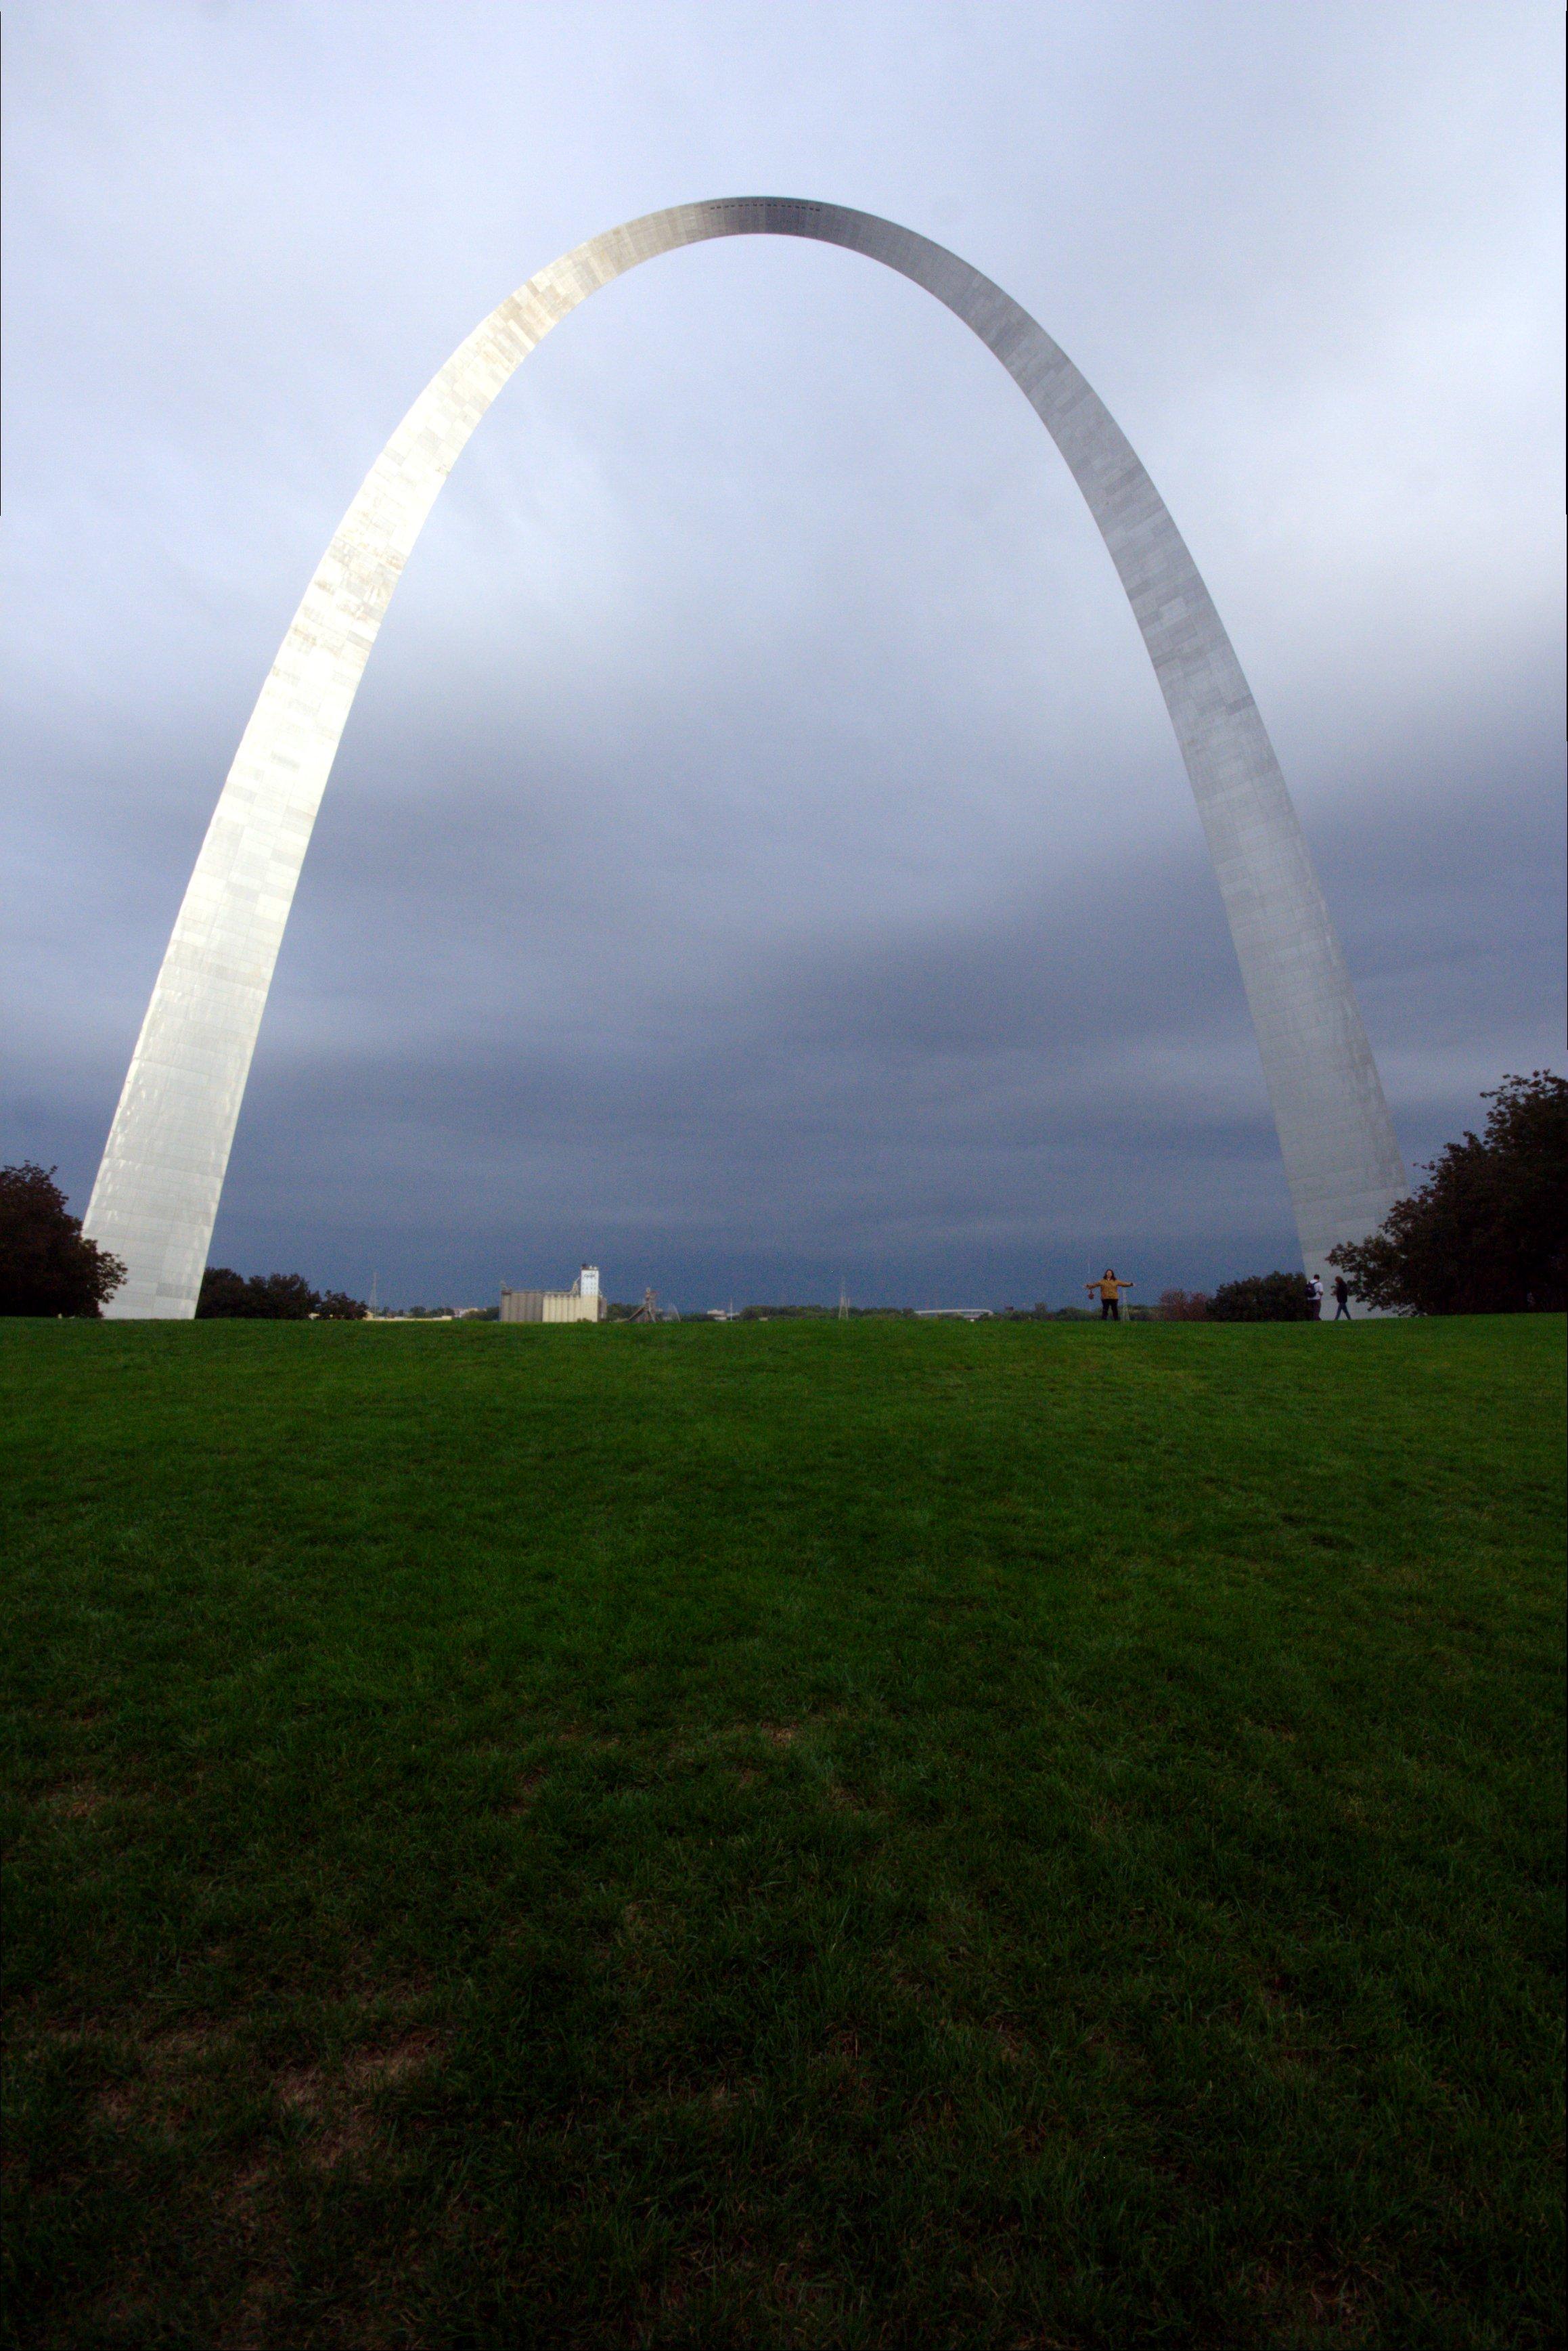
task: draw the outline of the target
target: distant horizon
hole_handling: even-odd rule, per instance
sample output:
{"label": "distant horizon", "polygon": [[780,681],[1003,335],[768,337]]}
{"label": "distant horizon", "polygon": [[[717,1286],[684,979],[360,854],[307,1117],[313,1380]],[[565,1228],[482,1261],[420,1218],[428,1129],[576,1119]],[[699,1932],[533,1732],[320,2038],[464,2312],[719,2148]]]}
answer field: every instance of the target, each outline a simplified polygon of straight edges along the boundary
{"label": "distant horizon", "polygon": [[[857,1311],[917,1311],[969,1308],[1027,1312],[1044,1301],[1053,1310],[1086,1302],[1086,1289],[1110,1263],[1131,1289],[1133,1304],[1154,1302],[1167,1290],[1211,1292],[1223,1282],[1277,1270],[1300,1271],[1299,1251],[1286,1250],[1264,1262],[1262,1257],[1203,1279],[1162,1273],[1157,1278],[1127,1271],[1131,1255],[1099,1257],[1075,1278],[1059,1270],[1038,1289],[958,1290],[950,1285],[898,1292],[891,1282],[859,1286],[845,1276],[848,1307]],[[245,1264],[213,1259],[243,1277],[300,1273],[316,1290],[340,1289],[368,1303],[374,1286],[381,1311],[481,1311],[497,1305],[502,1288],[566,1289],[580,1261],[530,1267],[527,1281],[514,1273],[496,1279],[485,1295],[429,1288],[391,1293],[378,1267],[359,1287],[351,1280],[315,1273],[303,1264],[277,1262]],[[615,1306],[636,1306],[650,1287],[661,1306],[674,1304],[683,1314],[704,1315],[714,1309],[774,1308],[837,1312],[839,1279],[824,1287],[790,1290],[678,1278],[661,1280],[655,1269],[617,1286],[598,1258],[601,1294]]]}

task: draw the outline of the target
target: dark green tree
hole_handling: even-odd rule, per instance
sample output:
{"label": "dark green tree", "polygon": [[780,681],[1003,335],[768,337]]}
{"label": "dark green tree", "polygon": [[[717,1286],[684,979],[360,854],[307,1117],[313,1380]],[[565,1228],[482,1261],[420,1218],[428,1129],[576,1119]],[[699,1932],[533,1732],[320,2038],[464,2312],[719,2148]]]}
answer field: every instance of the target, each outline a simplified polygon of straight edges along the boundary
{"label": "dark green tree", "polygon": [[261,1301],[260,1311],[267,1319],[308,1320],[318,1309],[318,1295],[300,1274],[275,1274],[254,1278],[249,1286]]}
{"label": "dark green tree", "polygon": [[1222,1322],[1289,1322],[1311,1320],[1311,1303],[1305,1274],[1276,1270],[1265,1276],[1250,1277],[1219,1286],[1208,1302],[1206,1319]]}
{"label": "dark green tree", "polygon": [[198,1319],[232,1318],[249,1318],[256,1311],[250,1301],[246,1279],[229,1268],[208,1266],[203,1273],[196,1311]]}
{"label": "dark green tree", "polygon": [[127,1276],[123,1262],[82,1236],[79,1219],[69,1215],[65,1194],[53,1180],[56,1169],[25,1162],[0,1168],[0,1315],[96,1318]]}
{"label": "dark green tree", "polygon": [[1568,1304],[1568,1080],[1543,1070],[1526,1076],[1511,1074],[1481,1099],[1491,1103],[1483,1136],[1469,1131],[1428,1165],[1428,1183],[1396,1207],[1378,1232],[1360,1243],[1341,1245],[1329,1254],[1358,1298],[1383,1310],[1427,1314],[1563,1311]]}
{"label": "dark green tree", "polygon": [[332,1290],[321,1295],[316,1311],[319,1320],[366,1320],[369,1311],[367,1304],[340,1290]]}

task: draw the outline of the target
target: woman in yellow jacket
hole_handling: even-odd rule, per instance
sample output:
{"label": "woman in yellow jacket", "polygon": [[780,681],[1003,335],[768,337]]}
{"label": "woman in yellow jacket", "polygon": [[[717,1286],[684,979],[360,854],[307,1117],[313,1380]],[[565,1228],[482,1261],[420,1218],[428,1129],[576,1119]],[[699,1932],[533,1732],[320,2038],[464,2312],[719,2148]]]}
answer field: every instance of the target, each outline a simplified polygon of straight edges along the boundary
{"label": "woman in yellow jacket", "polygon": [[1085,1287],[1092,1294],[1097,1290],[1101,1302],[1101,1319],[1120,1322],[1119,1298],[1122,1292],[1135,1286],[1132,1282],[1119,1280],[1113,1269],[1107,1268],[1099,1280],[1087,1282]]}

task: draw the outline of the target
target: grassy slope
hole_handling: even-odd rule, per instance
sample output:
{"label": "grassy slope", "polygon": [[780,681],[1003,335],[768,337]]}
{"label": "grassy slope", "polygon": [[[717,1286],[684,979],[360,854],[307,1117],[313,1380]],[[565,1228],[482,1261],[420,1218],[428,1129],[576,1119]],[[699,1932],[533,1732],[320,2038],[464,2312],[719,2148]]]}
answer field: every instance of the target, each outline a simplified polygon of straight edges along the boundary
{"label": "grassy slope", "polygon": [[10,1620],[11,2327],[26,2343],[103,2344],[1520,2345],[1557,2340],[1563,1322],[1521,1321],[1333,1327],[812,1325],[579,1330],[255,1325],[0,1327]]}

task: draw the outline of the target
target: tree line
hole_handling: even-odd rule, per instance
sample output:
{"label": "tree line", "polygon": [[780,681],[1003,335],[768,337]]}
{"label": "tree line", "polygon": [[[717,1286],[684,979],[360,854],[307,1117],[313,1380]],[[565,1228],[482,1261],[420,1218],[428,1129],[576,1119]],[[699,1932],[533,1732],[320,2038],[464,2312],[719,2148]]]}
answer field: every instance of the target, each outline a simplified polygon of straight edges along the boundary
{"label": "tree line", "polygon": [[301,1275],[278,1273],[245,1278],[228,1268],[209,1266],[203,1274],[196,1311],[197,1319],[338,1320],[352,1322],[368,1318],[368,1305],[341,1290],[316,1291]]}
{"label": "tree line", "polygon": [[[126,1278],[124,1262],[81,1233],[81,1220],[70,1215],[64,1192],[55,1181],[56,1170],[28,1161],[0,1167],[0,1316],[99,1318]],[[369,1313],[365,1303],[336,1290],[319,1293],[297,1273],[244,1278],[227,1268],[209,1267],[202,1277],[197,1318],[359,1320]]]}
{"label": "tree line", "polygon": [[1219,1286],[1213,1294],[1170,1290],[1162,1292],[1155,1311],[1156,1319],[1169,1321],[1208,1321],[1237,1322],[1307,1321],[1313,1318],[1314,1303],[1305,1274],[1277,1270],[1266,1275],[1247,1277]]}

